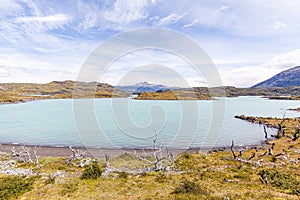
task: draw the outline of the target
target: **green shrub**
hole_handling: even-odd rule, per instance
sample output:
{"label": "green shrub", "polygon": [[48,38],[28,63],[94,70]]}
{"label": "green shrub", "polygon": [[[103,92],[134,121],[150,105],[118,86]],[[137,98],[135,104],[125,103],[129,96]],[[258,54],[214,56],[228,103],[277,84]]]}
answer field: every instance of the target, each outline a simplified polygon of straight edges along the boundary
{"label": "green shrub", "polygon": [[266,177],[271,184],[272,185],[279,188],[287,190],[290,190],[292,194],[300,195],[300,183],[296,178],[294,175],[285,173],[278,172],[278,171],[263,170],[259,172],[259,174],[262,178]]}
{"label": "green shrub", "polygon": [[192,157],[192,155],[190,153],[186,152],[185,151],[182,155],[183,158],[187,159],[191,159]]}
{"label": "green shrub", "polygon": [[75,192],[78,188],[78,183],[66,183],[62,185],[61,195],[64,196],[67,194],[69,194]]}
{"label": "green shrub", "polygon": [[119,172],[118,174],[120,175],[117,177],[121,178],[125,178],[124,179],[128,178],[128,173],[126,172]]}
{"label": "green shrub", "polygon": [[162,183],[166,182],[167,178],[167,177],[164,173],[160,172],[161,173],[158,173],[155,179],[156,182]]}
{"label": "green shrub", "polygon": [[181,181],[180,185],[176,187],[172,193],[173,194],[183,194],[187,193],[197,195],[204,195],[208,194],[208,191],[205,190],[197,183],[184,179],[185,180]]}
{"label": "green shrub", "polygon": [[20,196],[29,191],[33,189],[34,178],[25,178],[17,176],[10,176],[6,177],[0,178],[0,200],[3,200],[16,199]]}
{"label": "green shrub", "polygon": [[55,179],[54,175],[53,178],[50,174],[46,180],[45,179],[45,183],[46,185],[50,184],[54,184],[55,183]]}
{"label": "green shrub", "polygon": [[100,177],[102,173],[102,171],[99,166],[97,162],[93,161],[95,162],[92,162],[92,164],[85,166],[85,168],[82,175],[81,174],[81,179],[96,179]]}

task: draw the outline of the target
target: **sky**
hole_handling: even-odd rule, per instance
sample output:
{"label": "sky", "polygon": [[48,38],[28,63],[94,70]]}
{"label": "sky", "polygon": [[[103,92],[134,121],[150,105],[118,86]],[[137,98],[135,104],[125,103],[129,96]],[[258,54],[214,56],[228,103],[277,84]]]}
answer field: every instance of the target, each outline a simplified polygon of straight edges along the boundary
{"label": "sky", "polygon": [[[185,35],[197,43],[208,55],[218,70],[224,85],[232,85],[238,87],[248,87],[273,76],[281,71],[300,65],[300,16],[298,12],[300,1],[296,0],[257,0],[245,1],[223,0],[121,0],[112,1],[92,0],[0,0],[0,82],[29,82],[44,83],[56,80],[76,80],[79,71],[92,52],[99,46],[114,36],[128,31],[147,27],[169,29]],[[120,80],[128,80],[122,84],[132,84],[142,80],[176,86],[178,74],[192,86],[205,86],[205,78],[194,72],[193,67],[185,60],[169,52],[155,49],[144,49],[129,53],[112,62],[105,75],[99,81],[114,85],[121,84]]]}

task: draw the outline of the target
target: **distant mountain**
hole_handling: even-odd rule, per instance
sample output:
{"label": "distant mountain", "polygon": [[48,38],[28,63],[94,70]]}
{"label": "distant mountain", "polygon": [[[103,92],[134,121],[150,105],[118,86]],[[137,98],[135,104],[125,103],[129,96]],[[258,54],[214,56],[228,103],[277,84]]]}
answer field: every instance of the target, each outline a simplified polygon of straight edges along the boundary
{"label": "distant mountain", "polygon": [[293,68],[292,68],[279,73],[271,78],[255,85],[251,88],[268,87],[287,87],[296,86],[300,86],[300,66],[298,66]]}
{"label": "distant mountain", "polygon": [[120,86],[115,86],[115,88],[128,92],[133,93],[149,92],[164,91],[176,89],[179,89],[176,87],[168,87],[161,84],[151,84],[147,82],[141,82],[134,85]]}

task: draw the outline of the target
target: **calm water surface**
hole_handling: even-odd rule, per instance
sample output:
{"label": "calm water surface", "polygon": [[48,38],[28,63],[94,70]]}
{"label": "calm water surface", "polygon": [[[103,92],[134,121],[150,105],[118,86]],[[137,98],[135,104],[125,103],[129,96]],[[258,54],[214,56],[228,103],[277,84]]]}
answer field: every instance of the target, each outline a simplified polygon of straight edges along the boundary
{"label": "calm water surface", "polygon": [[[0,143],[15,143],[39,145],[48,145],[59,146],[72,145],[81,146],[83,145],[107,148],[116,147],[150,147],[152,143],[155,128],[159,133],[161,145],[180,148],[192,147],[225,146],[229,145],[233,139],[240,145],[249,144],[255,144],[264,140],[263,127],[259,125],[250,123],[234,118],[235,115],[240,115],[282,117],[285,112],[287,117],[299,117],[300,113],[286,110],[292,108],[300,107],[300,101],[278,100],[270,100],[258,97],[239,97],[237,98],[225,98],[220,100],[224,100],[225,110],[224,121],[219,121],[215,123],[211,121],[213,113],[218,114],[218,111],[214,110],[212,101],[140,101],[129,99],[122,99],[123,103],[110,99],[95,99],[93,103],[94,107],[94,113],[87,114],[84,106],[80,107],[74,115],[73,104],[72,99],[32,101],[27,103],[0,105]],[[205,140],[210,137],[208,130],[216,128],[213,126],[222,127],[220,133],[212,136],[214,140]],[[184,106],[189,104],[194,106],[186,111]],[[128,109],[124,109],[124,102],[128,102]],[[96,125],[91,118],[96,117]],[[268,129],[270,134],[275,130]],[[195,119],[197,122],[197,127],[195,127]]]}

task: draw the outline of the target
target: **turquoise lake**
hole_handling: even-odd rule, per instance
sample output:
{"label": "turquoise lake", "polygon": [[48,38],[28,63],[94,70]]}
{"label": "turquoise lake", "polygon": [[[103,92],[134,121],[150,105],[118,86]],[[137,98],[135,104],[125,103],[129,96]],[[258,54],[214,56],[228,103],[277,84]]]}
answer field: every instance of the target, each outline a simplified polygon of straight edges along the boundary
{"label": "turquoise lake", "polygon": [[[263,126],[233,118],[236,115],[241,115],[273,117],[282,117],[285,112],[285,117],[299,117],[300,113],[286,109],[300,107],[300,101],[280,100],[270,100],[258,97],[238,97],[236,98],[223,98],[213,101],[144,101],[129,99],[82,99],[78,100],[66,99],[33,101],[17,104],[6,104],[0,105],[0,143],[15,143],[37,145],[64,146],[90,146],[102,148],[132,148],[136,147],[143,148],[151,147],[155,131],[159,133],[160,143],[169,147],[177,148],[198,147],[229,146],[234,139],[238,145],[256,144],[264,140]],[[215,101],[222,101],[222,108],[213,106]],[[268,129],[269,134],[276,130]]]}

